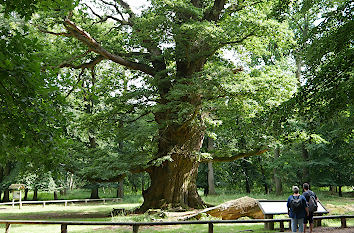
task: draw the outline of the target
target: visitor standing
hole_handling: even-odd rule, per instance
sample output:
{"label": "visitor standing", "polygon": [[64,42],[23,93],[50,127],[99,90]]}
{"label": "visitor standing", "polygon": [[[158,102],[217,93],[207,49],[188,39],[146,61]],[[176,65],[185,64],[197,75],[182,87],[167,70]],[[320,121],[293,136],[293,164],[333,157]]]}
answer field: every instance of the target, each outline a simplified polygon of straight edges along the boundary
{"label": "visitor standing", "polygon": [[313,227],[313,216],[315,211],[317,211],[317,203],[318,199],[315,193],[309,189],[309,185],[308,183],[304,183],[303,185],[303,189],[304,191],[302,195],[305,197],[308,207],[309,211],[309,215],[305,216],[304,223],[304,232],[306,232],[307,224],[308,222],[309,224],[310,233],[312,233]]}
{"label": "visitor standing", "polygon": [[299,190],[298,186],[293,186],[292,188],[293,194],[289,196],[287,203],[289,217],[291,218],[291,226],[292,232],[297,232],[297,229],[299,229],[299,232],[304,232],[304,227],[303,229],[304,223],[304,219],[306,215],[309,215],[309,213],[305,197],[304,196],[299,194]]}

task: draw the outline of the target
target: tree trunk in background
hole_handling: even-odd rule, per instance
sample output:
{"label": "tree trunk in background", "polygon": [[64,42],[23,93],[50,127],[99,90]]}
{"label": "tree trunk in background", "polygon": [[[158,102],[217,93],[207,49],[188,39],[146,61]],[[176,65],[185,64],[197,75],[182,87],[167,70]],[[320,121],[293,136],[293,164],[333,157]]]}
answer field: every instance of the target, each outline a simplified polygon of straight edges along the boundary
{"label": "tree trunk in background", "polygon": [[62,196],[66,195],[67,191],[67,188],[64,188],[60,190],[60,195]]}
{"label": "tree trunk in background", "polygon": [[307,151],[304,141],[302,144],[302,156],[305,163],[304,167],[303,168],[303,175],[302,173],[303,178],[302,183],[306,183],[304,182],[310,183],[309,168],[309,156],[308,149]]}
{"label": "tree trunk in background", "polygon": [[[213,167],[213,163],[214,162],[210,161],[208,163],[208,195],[216,195],[215,186],[214,172]],[[214,150],[214,142],[212,138],[208,137],[208,152],[210,152]]]}
{"label": "tree trunk in background", "polygon": [[3,202],[10,202],[9,195],[10,197],[9,193],[10,195],[10,190],[9,189],[5,189],[4,191],[4,195],[2,201]]}
{"label": "tree trunk in background", "polygon": [[33,199],[31,200],[36,201],[38,200],[38,189],[36,188],[34,190]]}
{"label": "tree trunk in background", "polygon": [[99,199],[99,194],[98,196],[99,189],[98,191],[98,186],[95,187],[91,189],[91,194],[90,199]]}
{"label": "tree trunk in background", "polygon": [[25,188],[24,197],[24,201],[27,201],[28,199],[28,195],[29,189],[27,188]]}
{"label": "tree trunk in background", "polygon": [[244,159],[241,164],[242,164],[242,170],[244,174],[245,178],[245,187],[246,193],[250,193],[251,192],[250,183],[248,172],[248,166],[246,161],[245,163]]}
{"label": "tree trunk in background", "polygon": [[117,191],[117,198],[123,198],[124,196],[124,185],[123,185],[124,183],[122,179],[120,182],[119,180]]}
{"label": "tree trunk in background", "polygon": [[74,174],[71,174],[69,180],[69,187],[72,192],[74,184],[73,178]]}
{"label": "tree trunk in background", "polygon": [[[4,170],[1,166],[0,169],[0,184],[4,178]],[[2,194],[2,190],[0,190],[0,202],[2,202],[2,196],[1,198]]]}
{"label": "tree trunk in background", "polygon": [[208,195],[216,195],[215,187],[214,176],[213,166],[213,162],[209,161],[208,164]]}
{"label": "tree trunk in background", "polygon": [[[281,195],[282,191],[282,184],[281,179],[278,173],[277,168],[273,168],[273,174],[275,186],[276,195]],[[274,159],[276,162],[279,158],[280,154],[280,149],[278,146],[276,149],[275,147],[274,154]]]}
{"label": "tree trunk in background", "polygon": [[259,163],[262,176],[262,182],[265,190],[265,194],[269,194],[269,190],[266,177],[264,169],[262,164],[262,160],[261,157],[258,157],[258,159]]}
{"label": "tree trunk in background", "polygon": [[[10,175],[12,168],[12,164],[8,162],[5,165],[3,174],[3,178],[5,178]],[[5,202],[9,202],[10,200],[9,198],[10,190],[6,188],[4,191],[4,195],[2,201]]]}
{"label": "tree trunk in background", "polygon": [[58,196],[56,191],[55,190],[53,194],[54,194],[53,198],[54,196],[54,200],[58,200]]}
{"label": "tree trunk in background", "polygon": [[343,196],[342,191],[342,186],[338,186],[338,189],[339,197],[342,197]]}

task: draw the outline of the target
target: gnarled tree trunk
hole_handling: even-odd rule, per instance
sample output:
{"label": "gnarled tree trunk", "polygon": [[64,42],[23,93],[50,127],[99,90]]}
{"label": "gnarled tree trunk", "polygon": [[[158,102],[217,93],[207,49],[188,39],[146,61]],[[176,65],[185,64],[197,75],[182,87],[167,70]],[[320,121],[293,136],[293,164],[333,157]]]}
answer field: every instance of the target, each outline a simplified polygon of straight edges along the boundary
{"label": "gnarled tree trunk", "polygon": [[151,186],[143,192],[144,202],[140,209],[143,212],[150,208],[175,208],[179,207],[186,208],[190,207],[195,208],[203,208],[204,206],[203,202],[197,192],[196,182],[196,178],[199,162],[190,158],[177,155],[172,156],[173,162],[167,161],[160,166],[154,167],[148,171],[151,179]]}
{"label": "gnarled tree trunk", "polygon": [[[185,121],[182,125],[168,126],[159,130],[159,142],[157,158],[162,158],[170,155],[170,159],[165,160],[160,166],[151,166],[147,171],[151,180],[151,184],[149,188],[143,192],[144,202],[138,212],[144,212],[150,208],[190,208],[203,208],[204,204],[197,192],[196,179],[199,163],[198,153],[202,145],[204,137],[204,128],[200,125]],[[157,122],[161,120],[159,117],[166,119],[166,112],[156,115]]]}

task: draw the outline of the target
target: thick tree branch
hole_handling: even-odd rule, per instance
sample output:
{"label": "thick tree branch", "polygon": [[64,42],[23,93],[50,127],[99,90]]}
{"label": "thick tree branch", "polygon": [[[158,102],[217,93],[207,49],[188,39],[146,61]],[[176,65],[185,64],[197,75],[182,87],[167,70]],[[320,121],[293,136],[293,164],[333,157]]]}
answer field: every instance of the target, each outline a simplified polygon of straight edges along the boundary
{"label": "thick tree branch", "polygon": [[134,70],[138,70],[150,75],[154,76],[155,74],[155,70],[151,67],[145,64],[130,61],[126,60],[120,56],[118,56],[109,52],[102,47],[96,40],[92,38],[89,34],[78,27],[71,21],[67,18],[64,22],[64,24],[65,28],[69,31],[70,35],[76,38],[80,41],[87,45],[91,51],[93,51],[99,54],[105,58],[124,66],[130,69]]}
{"label": "thick tree branch", "polygon": [[270,148],[265,148],[267,149],[260,149],[249,152],[244,153],[240,153],[229,157],[217,157],[209,159],[203,159],[200,161],[204,163],[207,162],[211,161],[214,162],[230,162],[239,159],[252,156],[260,155],[270,150],[268,149]]}
{"label": "thick tree branch", "polygon": [[218,21],[222,12],[223,8],[224,9],[226,2],[226,0],[214,0],[214,5],[205,13],[204,18],[205,19],[209,21]]}

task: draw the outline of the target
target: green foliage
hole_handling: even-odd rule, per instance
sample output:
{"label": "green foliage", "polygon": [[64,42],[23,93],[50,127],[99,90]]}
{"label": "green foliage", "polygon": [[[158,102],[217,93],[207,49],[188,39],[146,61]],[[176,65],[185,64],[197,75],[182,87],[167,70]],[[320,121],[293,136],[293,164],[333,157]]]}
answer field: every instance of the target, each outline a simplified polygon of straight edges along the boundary
{"label": "green foliage", "polygon": [[49,72],[45,73],[40,73],[40,60],[37,52],[40,50],[40,46],[35,39],[29,35],[30,29],[20,20],[2,18],[0,24],[0,34],[3,39],[0,41],[2,49],[0,52],[0,98],[1,104],[0,115],[1,119],[0,128],[3,133],[1,143],[0,152],[2,161],[7,161],[14,160],[32,162],[32,166],[38,165],[40,161],[46,158],[55,160],[55,152],[59,148],[55,146],[61,143],[59,124],[64,123],[60,117],[61,113],[60,105],[61,101],[56,92],[58,89],[51,85],[53,74]]}
{"label": "green foliage", "polygon": [[[265,185],[271,185],[272,170],[276,168],[286,186],[299,182],[304,168],[309,168],[315,185],[350,185],[352,181],[353,117],[353,42],[352,37],[353,25],[351,1],[325,1],[321,0],[289,1],[229,1],[216,17],[213,0],[195,2],[180,0],[153,0],[150,5],[134,16],[131,10],[123,5],[110,5],[100,1],[75,1],[71,0],[49,1],[1,1],[0,26],[0,129],[2,133],[0,145],[0,180],[3,188],[26,174],[28,186],[54,189],[65,186],[67,171],[73,172],[82,179],[92,182],[116,180],[131,170],[140,171],[152,165],[157,166],[172,160],[170,153],[176,144],[174,129],[197,129],[215,140],[215,148],[211,151],[202,150],[204,157],[230,156],[268,146],[281,145],[280,159],[275,162],[269,152],[263,157],[249,158],[227,164],[215,164],[216,185],[243,190],[247,181],[252,190],[261,191]],[[141,69],[122,68],[105,57],[101,64],[91,67],[89,63],[98,58],[98,48],[88,46],[74,36],[62,33],[69,29],[62,24],[63,18],[69,18],[107,51],[130,63],[139,64],[153,69],[152,74]],[[133,187],[140,186],[141,179],[132,174],[124,181]],[[206,166],[201,166],[198,186],[206,187]],[[305,63],[303,77],[296,81],[295,65],[301,65]],[[308,162],[301,158],[301,147],[303,143],[310,154]],[[171,148],[162,148],[161,142],[169,142]],[[231,51],[233,58],[224,55]],[[199,153],[190,152],[191,157]],[[11,171],[4,172],[7,166]]]}
{"label": "green foliage", "polygon": [[325,119],[347,109],[352,113],[353,85],[353,45],[352,36],[348,32],[352,31],[354,26],[352,16],[353,6],[350,1],[344,1],[337,4],[332,8],[328,9],[322,16],[321,23],[312,30],[308,38],[309,44],[306,48],[305,54],[306,64],[308,67],[306,78],[307,79],[300,96],[302,97],[303,102],[308,107],[304,110],[310,110],[312,116],[321,119]]}
{"label": "green foliage", "polygon": [[8,16],[14,12],[17,12],[21,17],[25,17],[26,19],[30,19],[32,14],[38,11],[39,10],[49,10],[62,11],[67,13],[67,11],[73,8],[67,6],[72,6],[74,2],[79,2],[76,0],[63,0],[57,1],[35,0],[17,0],[15,1],[1,0],[0,5],[2,5],[5,15]]}

